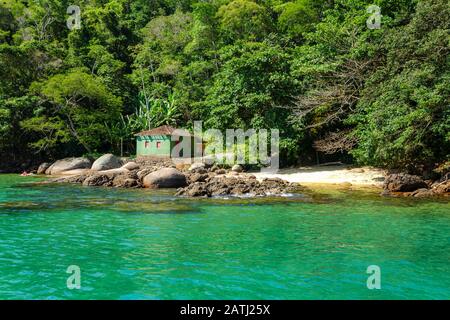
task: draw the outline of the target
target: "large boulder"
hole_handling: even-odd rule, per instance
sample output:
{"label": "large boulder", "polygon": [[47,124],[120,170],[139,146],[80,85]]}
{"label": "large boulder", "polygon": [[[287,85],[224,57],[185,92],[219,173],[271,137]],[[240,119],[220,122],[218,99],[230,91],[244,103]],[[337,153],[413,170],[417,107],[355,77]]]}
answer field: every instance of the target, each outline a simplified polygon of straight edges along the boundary
{"label": "large boulder", "polygon": [[86,169],[90,168],[92,163],[89,159],[81,157],[77,158],[67,158],[60,160],[57,161],[50,166],[45,172],[47,174],[54,175],[58,174],[62,174],[63,172],[78,169]]}
{"label": "large boulder", "polygon": [[51,166],[51,163],[43,162],[45,163],[43,163],[39,166],[37,170],[37,174],[45,174],[46,170]]}
{"label": "large boulder", "polygon": [[144,177],[143,182],[144,187],[149,188],[177,188],[186,186],[187,182],[186,176],[175,168],[163,168],[149,174]]}
{"label": "large boulder", "polygon": [[387,177],[384,182],[384,189],[391,192],[411,192],[423,188],[427,188],[427,185],[423,179],[418,176],[402,173],[397,174],[392,174]]}
{"label": "large boulder", "polygon": [[96,160],[92,165],[91,170],[96,171],[102,171],[112,169],[120,168],[122,164],[121,163],[120,159],[112,154],[105,154]]}

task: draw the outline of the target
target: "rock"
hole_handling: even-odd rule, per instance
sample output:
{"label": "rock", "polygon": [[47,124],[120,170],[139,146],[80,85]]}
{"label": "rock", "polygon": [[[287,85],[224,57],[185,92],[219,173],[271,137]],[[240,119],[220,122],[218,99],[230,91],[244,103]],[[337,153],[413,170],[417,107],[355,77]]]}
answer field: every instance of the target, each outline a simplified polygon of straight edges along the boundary
{"label": "rock", "polygon": [[88,175],[82,174],[83,175],[78,175],[67,177],[64,182],[77,184],[81,184],[87,179]]}
{"label": "rock", "polygon": [[192,184],[187,192],[183,193],[183,189],[178,190],[178,193],[175,195],[182,195],[190,197],[205,197],[209,196],[208,193],[207,189],[206,189],[204,184],[200,183],[197,182],[197,183]]}
{"label": "rock", "polygon": [[231,169],[231,171],[241,173],[239,172],[243,172],[243,167],[241,165],[238,164],[234,165]]}
{"label": "rock", "polygon": [[92,165],[91,170],[96,171],[100,171],[119,168],[121,167],[121,164],[120,159],[112,154],[105,154],[96,160]]}
{"label": "rock", "polygon": [[432,189],[435,194],[439,195],[443,195],[447,194],[447,196],[450,192],[450,180],[445,180],[447,181],[444,181],[433,184]]}
{"label": "rock", "polygon": [[140,167],[137,163],[133,162],[129,162],[127,163],[120,168],[122,168],[132,171],[132,170],[136,170],[140,168]]}
{"label": "rock", "polygon": [[68,158],[60,160],[57,161],[50,166],[45,172],[47,174],[54,175],[63,173],[64,171],[68,171],[78,169],[86,169],[90,168],[92,163],[89,159],[81,157],[77,158]]}
{"label": "rock", "polygon": [[121,174],[126,174],[130,172],[130,171],[126,169],[121,167],[121,168],[112,169],[95,172],[96,171],[90,171],[94,173],[105,174],[112,175],[114,177]]}
{"label": "rock", "polygon": [[82,175],[88,175],[90,171],[90,169],[74,169],[72,170],[64,171],[58,174],[61,175],[69,176]]}
{"label": "rock", "polygon": [[434,195],[433,191],[425,188],[421,188],[413,192],[408,196],[410,196],[418,198],[426,197],[430,197]]}
{"label": "rock", "polygon": [[189,178],[189,179],[191,183],[200,182],[205,182],[208,177],[209,179],[209,175],[208,174],[194,173]]}
{"label": "rock", "polygon": [[[175,165],[175,168],[180,171],[185,171],[189,169],[191,165],[183,163],[179,163]],[[167,166],[163,166],[166,167],[170,167],[169,165],[165,165]]]}
{"label": "rock", "polygon": [[236,195],[243,195],[247,194],[251,192],[251,187],[247,184],[239,184],[230,190],[230,192],[231,194]]}
{"label": "rock", "polygon": [[189,167],[188,171],[196,171],[198,169],[205,169],[206,167],[204,163],[200,162],[195,162],[197,163],[194,163]]}
{"label": "rock", "polygon": [[434,182],[435,181],[431,180],[427,179],[429,180],[424,180],[424,181],[427,185],[428,188],[431,188]]}
{"label": "rock", "polygon": [[43,163],[39,166],[37,170],[37,174],[45,174],[46,170],[51,166],[51,163],[43,162],[45,163]]}
{"label": "rock", "polygon": [[80,184],[89,176],[82,174],[84,175],[76,175],[65,177],[61,177],[51,178],[44,183],[67,183]]}
{"label": "rock", "polygon": [[138,187],[140,184],[136,178],[134,178],[127,174],[122,174],[115,176],[112,182],[112,184],[114,187],[125,188],[131,188]]}
{"label": "rock", "polygon": [[186,186],[187,183],[186,176],[178,170],[174,168],[163,168],[149,174],[144,177],[143,182],[144,187],[149,188],[177,188]]}
{"label": "rock", "polygon": [[83,186],[112,186],[113,184],[114,175],[109,174],[105,174],[97,173],[87,177],[83,182]]}
{"label": "rock", "polygon": [[425,183],[423,179],[418,176],[402,173],[398,174],[392,174],[388,176],[384,182],[384,189],[393,192],[411,192],[423,188],[427,188],[427,184]]}
{"label": "rock", "polygon": [[188,197],[207,196],[225,196],[232,195],[236,196],[249,195],[259,196],[278,195],[299,190],[299,185],[294,183],[292,184],[278,178],[266,179],[264,181],[260,182],[243,174],[241,177],[231,176],[227,177],[222,175],[208,178],[203,182],[198,181],[178,190],[177,195],[190,196]]}
{"label": "rock", "polygon": [[157,170],[158,169],[150,168],[145,168],[137,172],[138,179],[142,181],[143,181],[144,177],[153,172]]}
{"label": "rock", "polygon": [[208,172],[205,165],[202,163],[195,163],[191,165],[188,170],[189,173],[195,173],[204,174]]}
{"label": "rock", "polygon": [[279,183],[284,183],[284,179],[283,181],[282,179],[277,177],[272,177],[274,178],[265,178],[261,181],[267,183],[274,183],[272,182]]}
{"label": "rock", "polygon": [[224,169],[219,169],[214,172],[218,175],[222,175],[226,174],[226,170]]}
{"label": "rock", "polygon": [[135,161],[141,168],[152,167],[157,167],[158,169],[168,167],[172,165],[173,165],[173,161],[170,159],[158,157],[144,156],[138,156],[135,160]]}
{"label": "rock", "polygon": [[[138,178],[137,170],[132,171],[122,168],[114,169],[96,172],[88,169],[85,173],[68,176],[64,176],[51,179],[47,182],[70,183],[80,183],[86,186],[98,186],[115,187],[130,188],[141,187],[142,185]],[[82,169],[72,170],[74,172]]]}
{"label": "rock", "polygon": [[230,194],[231,188],[227,183],[227,179],[215,179],[205,184],[205,186],[207,190],[208,196],[222,196]]}

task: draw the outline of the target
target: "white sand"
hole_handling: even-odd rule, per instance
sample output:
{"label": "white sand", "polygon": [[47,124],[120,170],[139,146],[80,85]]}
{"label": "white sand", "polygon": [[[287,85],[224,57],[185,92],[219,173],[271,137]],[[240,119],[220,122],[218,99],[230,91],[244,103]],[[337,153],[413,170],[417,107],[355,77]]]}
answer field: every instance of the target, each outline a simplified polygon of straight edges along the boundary
{"label": "white sand", "polygon": [[342,165],[340,166],[318,166],[283,169],[279,170],[276,174],[257,172],[259,173],[254,173],[258,180],[268,177],[277,177],[290,182],[295,182],[303,184],[346,184],[350,183],[356,186],[368,186],[381,187],[386,174],[385,170],[376,168],[368,167],[353,168]]}

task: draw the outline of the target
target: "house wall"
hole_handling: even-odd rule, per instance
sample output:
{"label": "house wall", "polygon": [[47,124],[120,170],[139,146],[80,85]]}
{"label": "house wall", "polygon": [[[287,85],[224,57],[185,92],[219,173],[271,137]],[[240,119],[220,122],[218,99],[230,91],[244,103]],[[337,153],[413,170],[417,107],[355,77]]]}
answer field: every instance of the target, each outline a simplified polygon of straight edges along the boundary
{"label": "house wall", "polygon": [[[150,156],[171,157],[172,149],[176,146],[177,142],[175,141],[171,141],[171,135],[162,135],[160,136],[140,136],[136,137],[136,156]],[[193,138],[182,137],[181,139],[191,139],[191,156],[195,155],[194,154],[194,149],[196,145]],[[157,145],[158,141],[161,147],[157,148]]]}
{"label": "house wall", "polygon": [[[171,149],[171,137],[167,135],[163,135],[159,136],[138,136],[136,140],[136,156],[153,156],[170,157]],[[159,149],[157,145],[159,141]]]}

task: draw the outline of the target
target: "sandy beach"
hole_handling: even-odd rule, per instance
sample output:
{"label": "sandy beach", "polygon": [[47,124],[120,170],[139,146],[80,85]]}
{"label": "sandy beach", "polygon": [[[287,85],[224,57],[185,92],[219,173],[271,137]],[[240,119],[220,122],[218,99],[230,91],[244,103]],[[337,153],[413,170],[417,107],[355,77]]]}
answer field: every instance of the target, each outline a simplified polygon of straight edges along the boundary
{"label": "sandy beach", "polygon": [[370,167],[358,167],[358,168],[342,165],[335,165],[331,166],[316,166],[281,169],[275,174],[258,172],[253,174],[259,179],[270,177],[277,177],[287,181],[300,183],[306,185],[331,184],[350,184],[355,186],[372,187],[382,187],[382,186],[386,172],[382,169]]}

